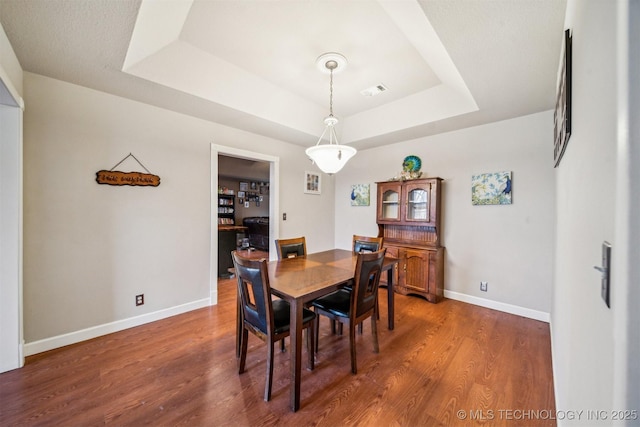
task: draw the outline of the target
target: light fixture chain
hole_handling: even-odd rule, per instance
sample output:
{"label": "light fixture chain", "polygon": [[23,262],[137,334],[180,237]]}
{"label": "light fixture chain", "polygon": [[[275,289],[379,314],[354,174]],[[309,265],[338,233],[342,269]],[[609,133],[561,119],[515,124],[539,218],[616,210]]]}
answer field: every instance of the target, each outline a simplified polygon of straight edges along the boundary
{"label": "light fixture chain", "polygon": [[330,71],[330,116],[333,116],[333,68],[331,68]]}

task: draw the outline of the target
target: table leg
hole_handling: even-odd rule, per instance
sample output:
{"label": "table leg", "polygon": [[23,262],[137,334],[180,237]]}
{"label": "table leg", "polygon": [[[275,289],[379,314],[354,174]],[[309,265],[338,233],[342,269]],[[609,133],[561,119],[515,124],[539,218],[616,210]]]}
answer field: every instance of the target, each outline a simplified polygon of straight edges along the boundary
{"label": "table leg", "polygon": [[388,302],[388,329],[393,331],[394,327],[394,295],[393,272],[393,268],[387,270],[387,280]]}
{"label": "table leg", "polygon": [[294,412],[298,410],[300,405],[301,371],[302,334],[302,324],[303,302],[295,300],[290,302],[290,359],[291,373],[290,398],[291,408]]}

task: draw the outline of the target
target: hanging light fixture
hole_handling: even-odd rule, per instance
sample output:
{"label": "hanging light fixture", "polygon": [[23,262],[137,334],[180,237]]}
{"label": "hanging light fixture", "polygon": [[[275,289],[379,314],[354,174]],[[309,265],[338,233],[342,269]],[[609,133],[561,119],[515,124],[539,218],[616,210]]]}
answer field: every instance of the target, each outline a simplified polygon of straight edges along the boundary
{"label": "hanging light fixture", "polygon": [[[328,174],[332,174],[340,171],[350,158],[356,154],[357,150],[353,147],[339,144],[335,130],[335,126],[339,121],[333,114],[333,74],[342,70],[346,67],[347,61],[343,55],[336,53],[325,53],[319,57],[316,61],[317,66],[324,72],[330,73],[330,114],[324,120],[325,128],[316,145],[307,149],[306,153],[313,162],[324,172]],[[329,144],[320,144],[327,133],[328,132]]]}

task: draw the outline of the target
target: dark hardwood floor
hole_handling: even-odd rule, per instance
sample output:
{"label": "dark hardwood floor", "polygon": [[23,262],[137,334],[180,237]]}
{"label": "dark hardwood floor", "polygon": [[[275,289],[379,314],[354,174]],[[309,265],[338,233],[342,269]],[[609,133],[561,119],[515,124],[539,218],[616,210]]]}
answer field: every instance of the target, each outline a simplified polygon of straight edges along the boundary
{"label": "dark hardwood floor", "polygon": [[250,334],[246,373],[238,376],[235,354],[235,280],[220,281],[219,304],[70,346],[29,357],[24,368],[0,374],[0,426],[84,426],[105,425],[132,426],[144,425],[165,426],[265,426],[269,425],[456,426],[481,425],[493,426],[556,425],[548,324],[447,299],[436,305],[419,297],[396,295],[396,329],[390,332],[386,326],[386,290],[381,290],[379,332],[380,354],[372,353],[370,321],[365,322],[364,335],[357,335],[358,376],[350,373],[348,335],[331,335],[327,319],[321,321],[320,348],[314,372],[303,369],[300,411],[293,413],[289,407],[289,353],[276,353],[272,401],[263,402],[266,347]]}

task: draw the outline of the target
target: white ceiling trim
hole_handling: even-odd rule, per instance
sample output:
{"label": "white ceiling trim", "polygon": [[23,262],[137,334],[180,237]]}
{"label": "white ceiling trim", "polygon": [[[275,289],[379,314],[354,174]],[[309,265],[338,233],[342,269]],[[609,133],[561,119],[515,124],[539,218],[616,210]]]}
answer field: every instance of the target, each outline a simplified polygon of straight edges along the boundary
{"label": "white ceiling trim", "polygon": [[152,1],[145,1],[141,3],[136,22],[123,66],[123,72],[133,65],[157,52],[178,39],[194,0]]}
{"label": "white ceiling trim", "polygon": [[472,95],[459,72],[434,29],[431,23],[418,3],[414,1],[378,0],[390,17],[427,62],[443,84],[450,87],[464,96],[478,108]]}
{"label": "white ceiling trim", "polygon": [[[185,24],[193,0],[170,2],[143,0],[139,11],[123,69],[127,73],[210,101],[283,126],[312,135],[318,134],[322,128],[318,118],[326,115],[325,108],[281,88],[237,66],[179,39],[180,32]],[[425,124],[477,110],[477,106],[466,85],[419,4],[414,1],[379,0],[383,9],[433,70],[442,84],[384,105],[343,118],[338,129],[341,142],[347,144]]]}
{"label": "white ceiling trim", "polygon": [[442,83],[434,87],[404,98],[346,118],[343,131],[343,142],[359,141],[415,127],[479,110],[478,106],[456,67],[419,4],[411,1],[378,0],[383,8],[428,63]]}
{"label": "white ceiling trim", "polygon": [[360,141],[408,129],[478,110],[474,101],[450,86],[439,85],[435,87],[368,111],[351,116],[344,121],[343,136],[343,141]]}
{"label": "white ceiling trim", "polygon": [[323,108],[287,91],[282,90],[271,83],[236,66],[182,41],[176,41],[124,71],[128,73],[145,79],[263,119],[311,134],[316,133],[321,125],[314,117],[322,117],[326,112]]}

